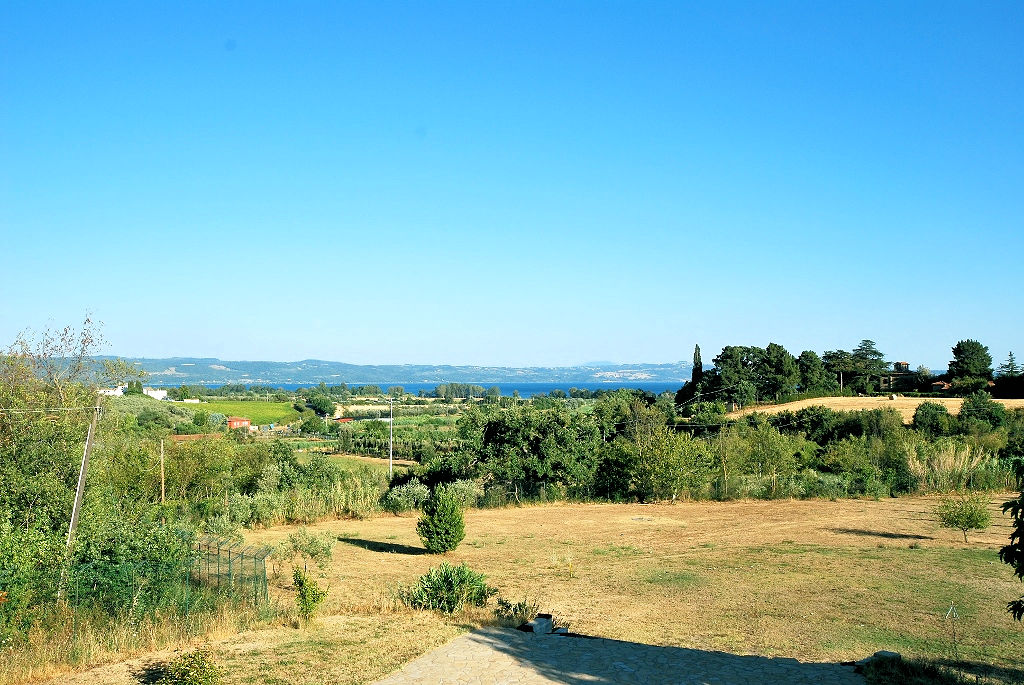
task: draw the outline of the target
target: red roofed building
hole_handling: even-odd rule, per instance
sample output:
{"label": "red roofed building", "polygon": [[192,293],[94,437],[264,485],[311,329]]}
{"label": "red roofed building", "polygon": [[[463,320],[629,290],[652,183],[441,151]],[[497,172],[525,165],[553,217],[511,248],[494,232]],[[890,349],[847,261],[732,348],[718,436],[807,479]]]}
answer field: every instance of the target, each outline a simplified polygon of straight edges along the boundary
{"label": "red roofed building", "polygon": [[228,430],[243,428],[248,430],[250,428],[251,422],[248,418],[234,416],[226,418]]}

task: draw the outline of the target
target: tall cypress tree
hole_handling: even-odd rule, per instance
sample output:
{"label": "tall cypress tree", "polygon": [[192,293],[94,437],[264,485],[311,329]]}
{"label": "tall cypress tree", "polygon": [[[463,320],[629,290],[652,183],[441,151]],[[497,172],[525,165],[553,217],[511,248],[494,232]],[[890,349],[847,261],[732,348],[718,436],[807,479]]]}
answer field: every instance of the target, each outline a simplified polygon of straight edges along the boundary
{"label": "tall cypress tree", "polygon": [[695,388],[700,381],[702,377],[703,372],[701,356],[699,345],[695,345],[693,357],[693,364],[691,374],[691,382]]}
{"label": "tall cypress tree", "polygon": [[675,396],[675,404],[681,406],[689,403],[699,391],[699,384],[702,379],[703,369],[699,345],[695,345],[693,360],[693,365],[691,371],[691,380],[682,387],[677,392]]}

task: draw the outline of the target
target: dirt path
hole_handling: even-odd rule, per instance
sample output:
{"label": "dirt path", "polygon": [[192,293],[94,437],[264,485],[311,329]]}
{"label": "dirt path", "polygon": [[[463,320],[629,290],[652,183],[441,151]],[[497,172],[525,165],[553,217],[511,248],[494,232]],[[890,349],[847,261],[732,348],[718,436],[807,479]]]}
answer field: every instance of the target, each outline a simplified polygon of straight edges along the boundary
{"label": "dirt path", "polygon": [[412,662],[397,673],[380,681],[376,685],[433,685],[446,682],[457,683],[540,685],[610,683],[662,684],[681,683],[718,683],[722,685],[745,685],[752,683],[779,685],[864,685],[864,678],[855,673],[853,666],[830,663],[802,663],[794,659],[738,655],[720,652],[656,646],[604,639],[524,633],[513,629],[487,628],[460,637]]}

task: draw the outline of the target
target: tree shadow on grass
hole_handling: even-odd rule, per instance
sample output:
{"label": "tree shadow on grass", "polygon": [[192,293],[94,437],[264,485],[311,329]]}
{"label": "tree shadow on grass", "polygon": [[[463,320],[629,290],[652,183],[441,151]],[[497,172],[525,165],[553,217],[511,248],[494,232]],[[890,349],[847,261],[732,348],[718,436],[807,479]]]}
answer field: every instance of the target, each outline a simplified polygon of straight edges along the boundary
{"label": "tree shadow on grass", "polygon": [[878,537],[889,539],[910,540],[926,540],[935,539],[930,536],[914,534],[909,534],[895,533],[884,531],[875,531],[863,529],[847,528],[829,528],[828,531],[839,534],[847,534]]}
{"label": "tree shadow on grass", "polygon": [[972,661],[942,659],[932,661],[935,665],[963,673],[973,681],[976,677],[991,679],[1006,683],[1024,683],[1024,667],[1019,668],[998,666],[989,664],[980,663]]}
{"label": "tree shadow on grass", "polygon": [[423,555],[428,553],[426,549],[402,544],[347,537],[341,537],[338,541],[349,544],[374,552],[413,555]]}
{"label": "tree shadow on grass", "polygon": [[160,661],[150,661],[141,665],[137,668],[130,669],[130,674],[136,681],[142,685],[155,685],[167,674],[167,663]]}
{"label": "tree shadow on grass", "polygon": [[[864,681],[851,664],[802,662],[789,658],[777,658],[674,647],[666,647],[584,636],[537,635],[506,628],[484,628],[461,638],[441,649],[456,652],[469,663],[490,663],[502,672],[488,673],[497,680],[522,678],[523,672],[507,672],[501,662],[487,656],[489,652],[497,652],[511,658],[513,669],[521,669],[552,682],[574,685],[607,685],[622,683],[720,683],[724,684],[756,683],[760,685],[781,684],[798,684],[863,685]],[[441,654],[433,661],[438,669],[450,668],[448,654]],[[420,677],[435,675],[420,668],[417,672]]]}

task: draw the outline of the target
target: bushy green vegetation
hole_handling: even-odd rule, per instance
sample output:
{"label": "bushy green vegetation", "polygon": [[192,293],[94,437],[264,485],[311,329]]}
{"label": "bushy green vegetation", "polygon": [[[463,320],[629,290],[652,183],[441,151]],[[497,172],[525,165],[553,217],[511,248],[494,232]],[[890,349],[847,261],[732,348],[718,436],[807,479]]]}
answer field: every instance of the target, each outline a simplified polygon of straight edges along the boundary
{"label": "bushy green vegetation", "polygon": [[217,664],[209,650],[203,649],[198,649],[183,654],[169,662],[163,668],[161,677],[156,681],[157,685],[219,685],[223,679],[223,671]]}
{"label": "bushy green vegetation", "polygon": [[[367,467],[341,468],[325,455],[316,455],[301,465],[290,447],[280,442],[256,441],[245,435],[227,435],[182,442],[169,440],[174,426],[187,423],[204,433],[218,414],[208,405],[176,405],[135,394],[121,398],[104,398],[93,430],[97,394],[85,362],[93,344],[89,333],[44,336],[40,342],[20,341],[0,357],[0,621],[0,658],[23,668],[49,661],[88,659],[99,650],[128,648],[192,635],[231,615],[247,621],[257,615],[250,596],[199,585],[193,574],[198,536],[205,531],[231,536],[241,527],[312,521],[328,517],[366,515],[377,510],[387,479],[381,470]],[[66,542],[86,435],[94,433],[79,524],[69,547]],[[296,551],[315,559],[316,547],[299,540]],[[122,626],[130,626],[132,637],[126,638]],[[161,440],[164,444],[161,481]]]}
{"label": "bushy green vegetation", "polygon": [[464,518],[461,503],[455,494],[438,487],[433,494],[423,505],[423,513],[417,524],[417,532],[429,553],[442,554],[455,549],[465,536]]}
{"label": "bushy green vegetation", "polygon": [[526,598],[517,602],[513,602],[502,597],[498,597],[496,601],[495,615],[502,623],[511,627],[518,627],[533,620],[539,614],[540,606],[537,601]]}
{"label": "bushy green vegetation", "polygon": [[293,574],[293,581],[296,592],[296,603],[299,614],[303,621],[308,623],[327,597],[328,589],[320,587],[316,581],[308,576],[304,570],[295,567]]}
{"label": "bushy green vegetation", "polygon": [[85,440],[95,413],[96,396],[89,385],[84,361],[92,347],[88,327],[79,335],[43,336],[39,342],[21,340],[0,359],[0,512],[0,582],[5,598],[0,604],[0,644],[5,660],[33,654],[36,646],[50,635],[65,635],[48,653],[52,659],[81,658],[83,646],[75,640],[83,634],[120,635],[117,626],[129,620],[136,635],[158,624],[178,627],[183,633],[201,629],[229,598],[195,585],[190,577],[195,551],[196,523],[172,508],[160,505],[154,444],[140,431],[136,418],[110,411],[98,421],[88,480],[78,525],[70,547],[66,542]]}
{"label": "bushy green vegetation", "polygon": [[389,489],[382,501],[382,508],[393,513],[398,514],[420,508],[430,496],[430,490],[415,478],[410,481],[401,484]]}
{"label": "bushy green vegetation", "polygon": [[472,571],[465,563],[457,567],[443,561],[439,567],[430,569],[427,573],[421,576],[415,585],[400,589],[399,596],[404,603],[413,608],[418,609],[436,610],[449,615],[462,611],[466,605],[481,607],[486,606],[489,598],[497,593],[497,589],[486,584],[486,578],[483,574]]}
{"label": "bushy green vegetation", "polygon": [[413,478],[432,488],[459,481],[475,484],[476,495],[465,500],[490,505],[550,499],[606,499],[616,501],[651,501],[672,499],[885,496],[919,492],[1008,488],[1016,483],[1011,464],[1022,458],[1024,411],[1006,412],[983,394],[970,397],[958,417],[940,411],[930,418],[920,411],[917,427],[905,427],[899,414],[891,409],[838,412],[820,406],[768,416],[755,414],[730,423],[722,417],[715,425],[676,422],[672,410],[645,394],[619,390],[585,407],[569,408],[568,400],[543,409],[530,401],[508,408],[490,406],[470,407],[457,422],[460,450],[432,457],[413,470],[397,472],[391,487],[398,488]]}

